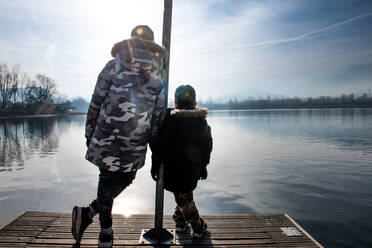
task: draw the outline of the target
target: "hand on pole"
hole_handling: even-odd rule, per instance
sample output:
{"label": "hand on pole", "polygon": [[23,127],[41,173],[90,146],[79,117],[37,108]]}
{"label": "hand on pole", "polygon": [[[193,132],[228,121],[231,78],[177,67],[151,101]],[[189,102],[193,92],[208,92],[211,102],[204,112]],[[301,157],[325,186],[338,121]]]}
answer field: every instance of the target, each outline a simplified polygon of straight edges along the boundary
{"label": "hand on pole", "polygon": [[159,175],[159,171],[153,168],[151,170],[151,176],[154,181],[158,181]]}

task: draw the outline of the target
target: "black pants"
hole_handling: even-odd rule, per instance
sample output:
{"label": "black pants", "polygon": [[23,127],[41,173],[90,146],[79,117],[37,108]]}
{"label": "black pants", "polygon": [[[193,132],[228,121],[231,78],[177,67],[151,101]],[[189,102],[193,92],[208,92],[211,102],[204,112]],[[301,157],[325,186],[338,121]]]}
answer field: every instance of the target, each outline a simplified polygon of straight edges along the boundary
{"label": "black pants", "polygon": [[113,172],[100,168],[99,180],[98,185],[97,194],[97,198],[90,205],[95,211],[99,213],[99,217],[100,223],[101,228],[108,228],[112,226],[112,215],[111,213],[114,199],[128,186],[130,185],[135,178],[137,172],[124,173],[126,172]]}

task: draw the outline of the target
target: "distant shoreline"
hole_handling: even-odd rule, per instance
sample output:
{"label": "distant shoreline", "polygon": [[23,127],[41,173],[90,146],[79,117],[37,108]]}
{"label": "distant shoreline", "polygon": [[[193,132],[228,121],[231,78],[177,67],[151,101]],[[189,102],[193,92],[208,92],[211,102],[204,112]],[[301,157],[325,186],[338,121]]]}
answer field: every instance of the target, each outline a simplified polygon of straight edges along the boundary
{"label": "distant shoreline", "polygon": [[233,111],[252,110],[304,110],[309,109],[307,110],[330,109],[363,109],[372,108],[372,106],[346,106],[342,107],[338,106],[318,107],[304,107],[306,106],[300,107],[285,107],[281,106],[275,107],[266,107],[246,108],[210,108],[206,106],[202,106],[209,110],[214,111]]}
{"label": "distant shoreline", "polygon": [[[263,107],[251,108],[229,108],[231,109],[225,108],[209,108],[206,106],[202,106],[208,108],[208,110],[213,111],[236,111],[257,110],[312,110],[333,109],[363,109],[372,108],[371,106],[346,106],[342,107],[338,106],[318,107],[285,107],[281,106],[268,108]],[[8,115],[4,115],[0,111],[0,119],[6,119],[25,118],[46,117],[67,116],[72,115],[70,116],[77,115],[85,115],[88,113],[84,112],[80,112],[62,113],[40,114],[37,115],[29,114],[13,113]]]}
{"label": "distant shoreline", "polygon": [[4,115],[0,114],[0,119],[7,119],[24,118],[42,117],[53,117],[58,116],[75,115],[86,115],[86,112],[73,112],[71,113],[61,113],[43,114],[38,115],[28,114],[13,114],[15,113],[8,115]]}

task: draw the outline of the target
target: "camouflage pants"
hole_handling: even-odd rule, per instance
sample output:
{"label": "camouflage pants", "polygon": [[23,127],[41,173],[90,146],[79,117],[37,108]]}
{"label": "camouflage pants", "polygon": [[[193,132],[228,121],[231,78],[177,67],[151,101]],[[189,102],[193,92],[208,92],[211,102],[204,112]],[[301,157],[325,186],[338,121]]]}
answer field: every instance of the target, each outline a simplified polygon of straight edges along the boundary
{"label": "camouflage pants", "polygon": [[99,213],[99,217],[100,223],[101,228],[108,228],[112,226],[112,215],[111,213],[114,199],[128,186],[130,185],[135,178],[136,172],[127,173],[121,172],[113,172],[100,168],[99,180],[98,185],[97,194],[97,198],[90,205],[95,211]]}
{"label": "camouflage pants", "polygon": [[174,195],[175,200],[177,204],[173,215],[173,219],[177,225],[183,226],[189,223],[191,224],[193,231],[199,232],[202,228],[201,221],[198,210],[193,199],[193,191],[186,193],[173,193]]}

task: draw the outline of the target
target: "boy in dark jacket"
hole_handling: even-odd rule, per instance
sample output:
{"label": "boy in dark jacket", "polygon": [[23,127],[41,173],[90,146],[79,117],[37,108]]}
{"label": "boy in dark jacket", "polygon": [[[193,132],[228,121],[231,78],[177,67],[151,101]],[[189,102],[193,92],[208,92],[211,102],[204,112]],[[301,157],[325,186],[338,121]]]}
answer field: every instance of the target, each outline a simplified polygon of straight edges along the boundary
{"label": "boy in dark jacket", "polygon": [[207,178],[207,171],[206,167],[209,163],[212,146],[212,142],[211,129],[206,120],[207,113],[207,109],[197,109],[195,99],[195,91],[193,87],[189,85],[181,85],[176,89],[175,96],[175,109],[169,109],[158,137],[155,142],[151,144],[152,154],[152,166],[151,173],[154,180],[157,180],[160,165],[164,163],[164,188],[169,191],[173,192],[177,204],[173,217],[176,224],[176,232],[184,232],[189,222],[193,230],[193,238],[201,238],[207,229],[207,225],[204,220],[200,217],[193,198],[193,190],[196,188],[198,180]]}

